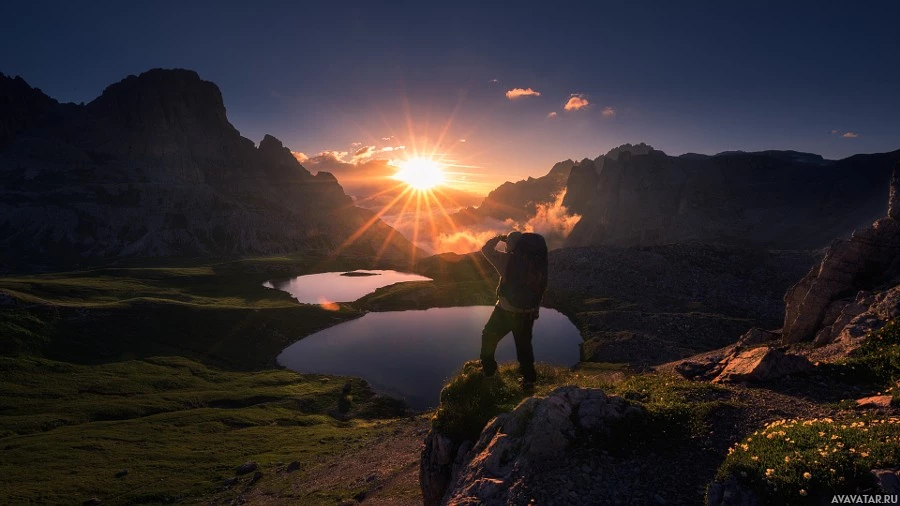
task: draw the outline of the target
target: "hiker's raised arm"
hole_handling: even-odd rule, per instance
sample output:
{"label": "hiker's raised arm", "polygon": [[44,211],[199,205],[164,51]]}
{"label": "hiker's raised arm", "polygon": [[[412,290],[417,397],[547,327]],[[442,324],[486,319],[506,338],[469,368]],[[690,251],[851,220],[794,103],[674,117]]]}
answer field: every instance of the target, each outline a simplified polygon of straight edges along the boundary
{"label": "hiker's raised arm", "polygon": [[495,268],[502,273],[501,267],[505,259],[505,253],[496,250],[497,244],[505,238],[500,235],[498,235],[487,241],[480,251]]}

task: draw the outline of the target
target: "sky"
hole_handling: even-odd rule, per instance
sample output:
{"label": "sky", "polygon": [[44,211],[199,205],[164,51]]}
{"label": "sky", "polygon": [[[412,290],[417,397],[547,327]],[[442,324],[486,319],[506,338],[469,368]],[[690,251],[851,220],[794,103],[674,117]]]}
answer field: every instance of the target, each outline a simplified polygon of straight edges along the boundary
{"label": "sky", "polygon": [[221,88],[230,121],[245,136],[258,143],[267,132],[304,157],[331,151],[349,162],[361,148],[384,157],[415,153],[437,156],[455,168],[458,178],[485,190],[501,182],[545,174],[556,161],[597,156],[622,143],[646,142],[670,154],[787,149],[817,153],[829,158],[900,149],[900,40],[897,36],[898,2],[669,2],[501,3],[363,2],[75,2],[30,2],[5,4],[0,39],[0,72],[20,76],[59,101],[90,102],[109,84],[152,68],[191,68]]}

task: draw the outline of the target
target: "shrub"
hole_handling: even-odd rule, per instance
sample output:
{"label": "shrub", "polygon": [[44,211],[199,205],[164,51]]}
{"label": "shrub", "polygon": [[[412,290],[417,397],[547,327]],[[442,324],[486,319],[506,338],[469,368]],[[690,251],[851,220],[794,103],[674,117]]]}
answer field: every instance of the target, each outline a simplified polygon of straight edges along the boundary
{"label": "shrub", "polygon": [[900,417],[877,418],[870,417],[839,421],[829,418],[802,420],[781,420],[770,423],[763,429],[755,432],[729,450],[729,454],[716,475],[720,481],[732,476],[758,493],[766,504],[816,504],[837,494],[859,493],[875,485],[870,469],[895,466],[900,460]]}

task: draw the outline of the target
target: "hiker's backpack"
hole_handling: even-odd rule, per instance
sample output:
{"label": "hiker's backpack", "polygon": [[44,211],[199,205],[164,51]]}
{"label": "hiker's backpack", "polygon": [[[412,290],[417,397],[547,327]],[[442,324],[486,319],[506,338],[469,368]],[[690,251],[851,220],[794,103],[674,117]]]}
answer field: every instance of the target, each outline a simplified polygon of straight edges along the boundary
{"label": "hiker's backpack", "polygon": [[533,233],[524,233],[517,241],[513,250],[509,255],[506,271],[502,282],[498,288],[498,294],[506,298],[512,306],[521,309],[534,309],[539,307],[548,282],[548,252],[545,240],[541,235]]}

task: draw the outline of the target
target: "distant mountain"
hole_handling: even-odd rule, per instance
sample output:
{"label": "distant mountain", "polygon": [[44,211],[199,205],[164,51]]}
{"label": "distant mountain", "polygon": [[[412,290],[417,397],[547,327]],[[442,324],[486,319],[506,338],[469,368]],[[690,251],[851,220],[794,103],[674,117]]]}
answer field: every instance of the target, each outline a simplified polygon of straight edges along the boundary
{"label": "distant mountain", "polygon": [[826,160],[817,155],[792,151],[731,152],[708,156],[694,154],[674,158],[654,149],[644,154],[621,153],[617,158],[607,156],[592,163],[582,163],[573,168],[567,186],[571,189],[563,203],[569,210],[582,216],[567,240],[567,246],[608,245],[628,246],[665,244],[692,241],[761,246],[778,249],[818,249],[885,214],[885,192],[893,165],[900,157],[900,152],[855,156],[837,161]]}
{"label": "distant mountain", "polygon": [[[154,69],[111,85],[97,99],[85,105],[60,104],[18,78],[0,77],[0,200],[0,266],[76,264],[117,257],[230,256],[310,250],[333,251],[374,217],[370,211],[356,208],[333,176],[324,172],[312,176],[276,138],[267,135],[257,147],[229,123],[219,88],[190,71]],[[386,240],[386,256],[405,257],[415,250],[413,246],[380,221],[376,221],[352,243],[354,252],[374,255]]]}
{"label": "distant mountain", "polygon": [[472,227],[489,219],[525,223],[535,215],[536,203],[553,203],[557,194],[565,191],[560,209],[569,215],[581,216],[564,243],[566,247],[603,245],[620,246],[647,246],[687,242],[700,242],[758,246],[777,249],[817,249],[884,214],[884,192],[894,163],[900,159],[900,151],[880,154],[857,155],[838,161],[826,160],[818,155],[793,151],[726,152],[711,156],[692,153],[673,157],[642,143],[622,145],[595,159],[559,162],[547,176],[501,185],[477,208],[468,209],[454,216],[458,222]]}
{"label": "distant mountain", "polygon": [[571,170],[577,163],[572,160],[565,160],[554,165],[546,175],[536,178],[530,177],[526,180],[521,180],[517,182],[506,182],[490,192],[478,207],[472,206],[462,210],[452,216],[454,222],[460,226],[469,226],[478,224],[486,220],[507,221],[505,220],[522,221],[534,216],[538,204],[552,201],[555,195],[564,190]]}

